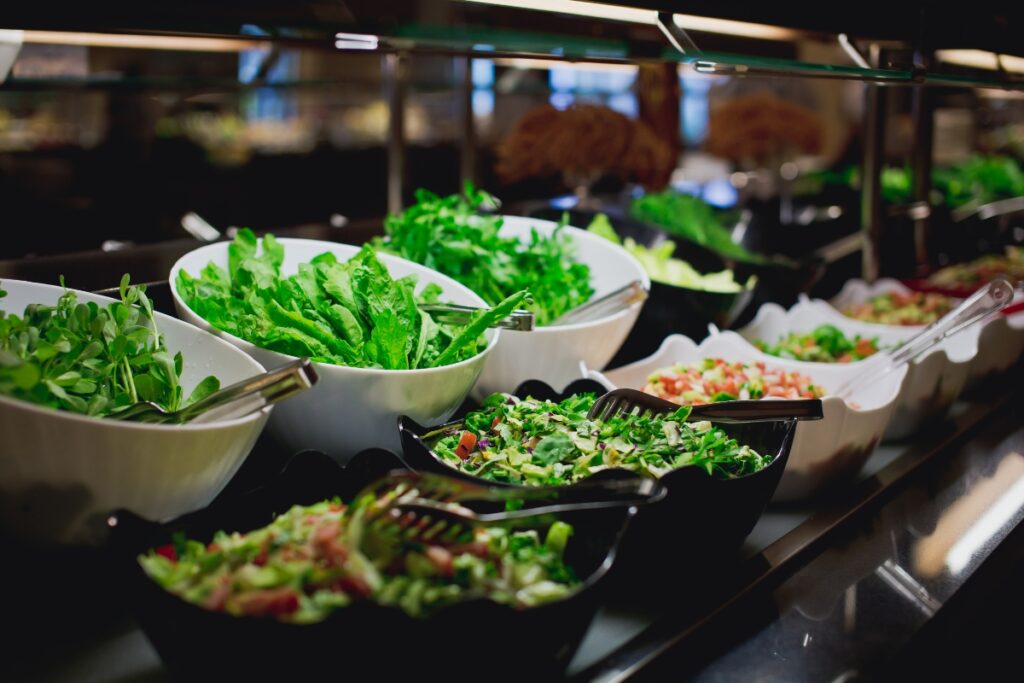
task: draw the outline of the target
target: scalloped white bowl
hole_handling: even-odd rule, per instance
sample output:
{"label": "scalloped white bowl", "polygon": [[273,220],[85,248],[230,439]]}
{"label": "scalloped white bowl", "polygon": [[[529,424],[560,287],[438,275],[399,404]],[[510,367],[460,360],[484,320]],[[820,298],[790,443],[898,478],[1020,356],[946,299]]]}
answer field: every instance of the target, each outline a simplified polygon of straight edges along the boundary
{"label": "scalloped white bowl", "polygon": [[652,356],[605,373],[589,370],[584,375],[602,383],[610,389],[620,387],[642,389],[653,372],[677,363],[690,363],[706,358],[722,358],[728,361],[750,362],[763,361],[769,366],[804,372],[827,391],[822,401],[824,418],[818,421],[802,422],[798,425],[791,454],[775,497],[776,501],[810,497],[826,488],[851,479],[857,474],[880,440],[894,411],[906,370],[902,368],[856,394],[850,402],[827,394],[828,388],[840,386],[857,374],[857,369],[847,365],[825,365],[808,370],[803,363],[796,363],[763,354],[734,332],[722,332],[708,337],[700,345],[681,335],[670,335]]}
{"label": "scalloped white bowl", "polygon": [[[592,368],[604,368],[625,341],[637,319],[643,305],[642,301],[613,314],[584,323],[536,328],[530,332],[503,331],[501,340],[491,355],[473,392],[474,397],[480,399],[494,392],[513,391],[523,382],[530,379],[540,379],[559,389],[577,378],[580,361]],[[575,258],[588,266],[595,299],[635,280],[640,280],[645,288],[650,291],[650,280],[642,266],[625,250],[605,239],[568,225],[562,231],[571,238],[576,250]],[[514,216],[503,216],[504,222],[500,232],[502,236],[516,237],[524,242],[529,241],[533,228],[541,235],[550,235],[558,225],[554,222]]]}
{"label": "scalloped white bowl", "polygon": [[[1013,366],[1024,352],[1024,312],[1009,316],[999,316],[982,325],[974,325],[956,336],[970,338],[978,351],[970,361],[965,386],[970,388],[988,376],[1000,373]],[[839,294],[829,301],[836,314],[846,320],[853,320],[840,313],[843,309],[889,291],[910,292],[911,290],[897,280],[884,278],[870,285],[862,280],[856,279],[847,282]],[[887,331],[898,337],[906,338],[921,330],[924,326],[900,326],[860,323],[877,329]],[[1020,301],[1019,292],[1014,301]]]}
{"label": "scalloped white bowl", "polygon": [[[971,364],[976,355],[976,338],[967,334],[958,334],[946,340],[920,358],[909,364],[894,414],[884,435],[888,438],[902,438],[914,433],[928,420],[944,416],[964,388]],[[895,326],[874,325],[854,320],[841,314],[824,301],[800,301],[788,311],[775,304],[763,304],[754,320],[737,332],[752,343],[759,339],[772,343],[791,332],[810,332],[819,325],[826,323],[833,324],[849,336],[857,334],[869,338],[877,338],[882,347],[894,346],[910,337],[903,328],[887,329]],[[803,372],[811,372],[814,368],[834,364],[789,360],[804,368]]]}
{"label": "scalloped white bowl", "polygon": [[[270,409],[241,418],[196,425],[157,425],[93,418],[0,396],[0,497],[0,521],[13,532],[39,540],[62,543],[92,543],[103,539],[106,518],[113,509],[125,508],[151,520],[165,521],[208,505],[244,462],[267,420]],[[182,383],[186,396],[203,377],[215,373],[225,386],[265,371],[259,363],[229,344],[180,320],[158,313],[155,317],[168,349],[184,355]],[[21,315],[28,303],[54,304],[64,291],[61,287],[5,279],[0,284],[9,294],[0,301],[0,310]],[[75,290],[80,302],[111,303],[110,298]]]}
{"label": "scalloped white bowl", "polygon": [[[407,415],[424,424],[444,423],[465,399],[499,340],[498,330],[487,330],[489,344],[481,353],[458,363],[436,368],[412,370],[388,370],[313,363],[320,379],[314,388],[277,406],[268,428],[275,437],[291,450],[317,449],[344,462],[358,451],[371,447],[400,448],[396,419],[401,415]],[[177,291],[177,277],[182,268],[194,277],[211,261],[227,269],[229,241],[202,247],[186,254],[174,264],[169,276],[176,309],[184,320],[220,336],[268,367],[275,367],[293,359],[290,355],[264,349],[228,333],[216,329],[188,307]],[[394,279],[414,274],[418,279],[417,292],[431,282],[442,287],[441,301],[484,308],[487,304],[470,290],[457,282],[432,270],[398,257],[381,254],[380,259]],[[360,247],[317,240],[281,238],[285,253],[281,271],[285,277],[297,273],[297,266],[328,250],[344,262],[359,253]]]}

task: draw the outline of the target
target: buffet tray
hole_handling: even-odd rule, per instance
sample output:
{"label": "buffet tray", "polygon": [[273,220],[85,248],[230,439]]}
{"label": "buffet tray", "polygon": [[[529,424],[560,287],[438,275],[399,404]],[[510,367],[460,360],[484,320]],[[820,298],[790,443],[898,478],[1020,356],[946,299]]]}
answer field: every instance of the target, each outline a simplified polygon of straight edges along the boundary
{"label": "buffet tray", "polygon": [[[876,450],[854,484],[807,502],[770,505],[734,559],[695,581],[690,571],[684,585],[678,585],[675,566],[650,567],[649,581],[665,586],[665,591],[635,590],[628,584],[619,585],[593,622],[565,675],[570,681],[615,680],[646,676],[680,652],[688,652],[688,667],[697,670],[710,658],[741,643],[761,626],[778,617],[771,595],[823,552],[842,544],[851,532],[920,479],[923,472],[950,465],[971,439],[985,439],[993,423],[1020,404],[1020,367],[955,404],[948,418],[919,433],[913,441],[886,443]],[[66,681],[165,680],[171,679],[150,644],[128,615],[130,611],[101,551],[40,549],[26,546],[12,539],[3,539],[7,557],[21,558],[15,567],[6,562],[2,577],[8,586],[18,586],[9,608],[15,623],[22,624],[7,657],[0,660],[0,680]],[[274,474],[291,455],[263,436],[248,460],[220,497],[226,499],[257,486]],[[157,307],[172,314],[167,283],[152,283],[149,292]],[[1010,420],[1017,432],[1024,432],[1019,421]],[[699,567],[702,558],[695,555],[692,562]]]}

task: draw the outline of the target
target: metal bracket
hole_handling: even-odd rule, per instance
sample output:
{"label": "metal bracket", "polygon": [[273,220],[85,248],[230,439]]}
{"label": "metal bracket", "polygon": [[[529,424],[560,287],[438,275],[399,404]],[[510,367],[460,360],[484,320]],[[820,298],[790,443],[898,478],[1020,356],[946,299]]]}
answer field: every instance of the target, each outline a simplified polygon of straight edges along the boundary
{"label": "metal bracket", "polygon": [[838,34],[838,41],[840,46],[844,52],[858,68],[869,69],[870,65],[868,62],[845,33]]}
{"label": "metal bracket", "polygon": [[677,25],[674,20],[674,14],[669,12],[658,12],[658,26],[667,39],[677,51],[683,54],[697,56],[703,54],[697,46],[684,29]]}

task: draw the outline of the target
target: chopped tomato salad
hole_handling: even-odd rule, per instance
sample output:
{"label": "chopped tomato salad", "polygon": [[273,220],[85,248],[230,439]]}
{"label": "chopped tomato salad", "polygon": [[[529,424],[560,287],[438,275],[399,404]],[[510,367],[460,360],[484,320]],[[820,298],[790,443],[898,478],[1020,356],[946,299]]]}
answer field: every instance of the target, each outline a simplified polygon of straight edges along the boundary
{"label": "chopped tomato salad", "polygon": [[644,392],[681,404],[694,405],[740,399],[755,399],[774,397],[787,399],[820,398],[824,393],[823,388],[815,384],[811,378],[799,372],[767,367],[764,362],[747,363],[739,362],[728,362],[720,358],[708,358],[691,364],[678,364],[657,371],[649,376]]}

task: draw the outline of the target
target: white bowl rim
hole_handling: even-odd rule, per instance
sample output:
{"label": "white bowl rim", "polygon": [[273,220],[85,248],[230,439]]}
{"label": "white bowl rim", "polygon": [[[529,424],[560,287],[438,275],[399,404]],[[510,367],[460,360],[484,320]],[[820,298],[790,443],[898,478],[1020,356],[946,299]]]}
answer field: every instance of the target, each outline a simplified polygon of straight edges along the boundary
{"label": "white bowl rim", "polygon": [[[859,278],[854,278],[846,282],[839,293],[827,300],[817,298],[812,300],[804,295],[800,297],[813,301],[819,301],[827,305],[841,317],[868,326],[872,326],[895,334],[899,332],[914,334],[926,329],[927,324],[905,325],[882,323],[857,319],[846,315],[839,307],[838,303],[846,298],[852,298],[858,290],[863,289],[869,298],[886,294],[890,292],[911,293],[916,292],[895,278],[881,278],[871,283]],[[956,305],[964,300],[946,296]]]}
{"label": "white bowl rim", "polygon": [[[179,295],[176,284],[178,272],[183,270],[182,261],[200,252],[226,249],[231,241],[223,241],[206,245],[190,251],[177,260],[172,267],[169,278],[170,287],[175,303],[183,307],[215,331],[214,336],[218,336],[236,346],[248,355],[248,350],[257,350],[264,353],[273,354],[284,359],[294,359],[299,357],[262,347],[217,328],[191,308]],[[336,369],[340,371],[366,375],[407,376],[436,374],[447,370],[467,366],[478,361],[492,350],[498,342],[502,330],[496,329],[487,346],[472,356],[456,363],[430,368],[406,369],[391,369],[358,367],[315,361],[311,361],[315,367],[330,372]],[[488,305],[475,292],[453,279],[427,267],[391,254],[383,253],[382,255],[431,271],[435,275],[460,288],[464,289],[479,300],[482,305]],[[284,245],[293,244],[341,246],[359,250],[361,246],[329,241],[298,238],[280,238],[276,240]]]}
{"label": "white bowl rim", "polygon": [[[567,224],[560,228],[575,240],[589,241],[608,247],[620,257],[628,262],[640,275],[641,282],[645,291],[649,293],[651,289],[651,281],[646,271],[640,263],[622,247],[580,228]],[[615,313],[594,320],[571,324],[537,327],[525,334],[545,334],[556,333],[560,331],[573,331],[590,329],[624,318],[629,315],[637,308],[642,306],[645,302],[637,302],[626,308]],[[512,218],[517,221],[529,221],[531,227],[535,224],[550,226],[554,229],[560,226],[558,222],[545,219],[536,219],[525,216],[507,215],[501,214],[502,228],[506,226],[505,219]],[[520,227],[512,225],[512,229],[519,230]]]}
{"label": "white bowl rim", "polygon": [[[830,313],[838,312],[830,303],[820,299],[813,299],[799,302],[787,310],[776,304],[770,303],[761,306],[756,315],[747,325],[735,332],[756,349],[760,351],[747,336],[753,328],[774,316],[788,317],[798,307],[802,305],[810,305],[823,304],[829,308]],[[956,366],[967,365],[973,361],[978,354],[977,344],[973,353],[962,360],[954,360],[940,344],[934,347],[923,355],[911,361],[914,365],[922,365],[932,357],[941,355],[946,363]],[[867,358],[847,363],[835,363],[784,358],[761,352],[770,358],[775,358],[791,363],[797,363],[812,367],[856,366],[867,361]],[[843,318],[855,323],[883,328],[897,328],[904,331],[909,326],[892,326],[866,322],[848,317],[840,313]],[[822,316],[823,323],[832,323],[832,319],[824,316],[823,312],[817,308],[807,309]],[[878,332],[887,332],[891,334],[896,334],[895,330],[885,329]],[[915,326],[919,331],[926,326]]]}
{"label": "white bowl rim", "polygon": [[[42,415],[49,415],[64,419],[115,428],[123,428],[128,430],[185,431],[207,431],[230,428],[256,421],[271,411],[269,406],[255,413],[240,417],[206,423],[158,424],[116,420],[102,417],[91,416],[41,405],[0,394],[0,405],[7,405]],[[216,343],[230,349],[229,353],[241,353],[246,359],[265,371],[261,364],[249,355],[207,331],[158,311],[154,311],[159,323],[169,321],[192,328],[199,334],[212,336]],[[35,282],[2,278],[0,284],[14,283],[48,291],[62,292],[69,291],[78,294],[84,294],[113,302],[118,300],[91,292]]]}
{"label": "white bowl rim", "polygon": [[[765,354],[752,345],[745,339],[733,331],[725,331],[707,337],[699,344],[683,334],[674,334],[667,336],[653,353],[643,358],[623,366],[611,370],[612,372],[648,363],[655,357],[667,351],[668,347],[684,340],[694,345],[695,349],[702,354],[702,358],[711,357],[704,352],[704,345],[715,339],[734,337],[740,340],[752,351],[761,357],[766,364],[770,364],[774,361],[797,362],[778,358]],[[846,409],[859,414],[868,414],[888,409],[900,397],[907,372],[906,365],[899,370],[900,376],[899,381],[895,382],[892,393],[886,400],[871,408],[861,408],[856,402],[852,403],[843,398],[833,395],[825,395],[819,399],[824,403],[834,404],[839,403]],[[603,378],[610,386],[615,384],[607,379],[603,371],[588,369],[588,377],[600,382]],[[760,400],[773,400],[778,397],[767,397]],[[834,367],[838,364],[819,364]]]}

